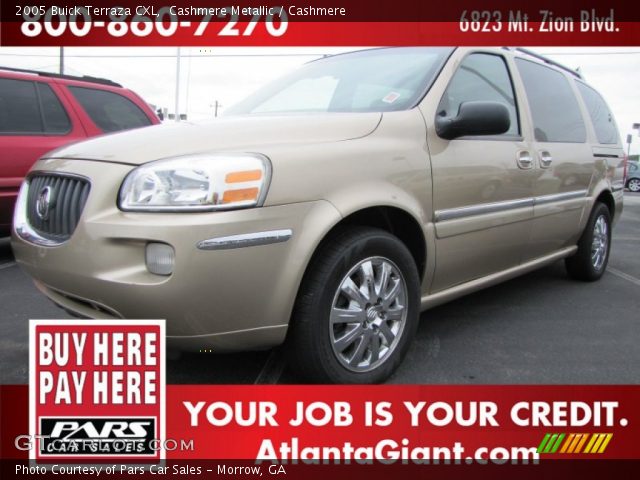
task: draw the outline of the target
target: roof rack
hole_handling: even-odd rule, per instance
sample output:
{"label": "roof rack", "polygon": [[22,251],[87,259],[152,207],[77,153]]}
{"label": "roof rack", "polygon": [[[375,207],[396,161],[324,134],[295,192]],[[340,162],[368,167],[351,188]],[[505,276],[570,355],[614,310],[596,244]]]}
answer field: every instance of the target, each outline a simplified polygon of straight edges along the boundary
{"label": "roof rack", "polygon": [[81,81],[105,85],[122,88],[122,85],[107,79],[89,76],[77,76],[53,73],[34,70],[16,68],[0,66],[0,70],[22,73],[28,73],[46,77],[59,78],[63,79]]}
{"label": "roof rack", "polygon": [[502,47],[508,50],[512,50],[528,55],[546,63],[552,65],[565,71],[575,76],[580,79],[584,79],[581,73],[566,66],[550,59],[544,56],[526,48],[518,47],[514,48],[506,47]]}

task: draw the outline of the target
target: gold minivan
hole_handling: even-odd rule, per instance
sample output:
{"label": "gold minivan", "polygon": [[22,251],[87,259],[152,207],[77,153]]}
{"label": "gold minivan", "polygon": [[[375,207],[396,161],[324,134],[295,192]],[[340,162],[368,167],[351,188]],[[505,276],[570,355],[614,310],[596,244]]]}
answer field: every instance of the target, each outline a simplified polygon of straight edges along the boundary
{"label": "gold minivan", "polygon": [[317,60],[259,90],[214,121],[156,126],[97,138],[51,152],[38,161],[23,184],[16,209],[12,244],[17,261],[34,279],[38,288],[58,305],[77,316],[93,318],[166,318],[168,345],[184,350],[211,349],[215,352],[269,348],[284,343],[291,367],[316,382],[367,383],[383,381],[398,367],[410,345],[422,310],[563,259],[572,278],[596,281],[606,269],[611,242],[611,228],[622,212],[625,160],[616,124],[604,100],[577,73],[527,50],[500,48],[415,48],[371,49]]}

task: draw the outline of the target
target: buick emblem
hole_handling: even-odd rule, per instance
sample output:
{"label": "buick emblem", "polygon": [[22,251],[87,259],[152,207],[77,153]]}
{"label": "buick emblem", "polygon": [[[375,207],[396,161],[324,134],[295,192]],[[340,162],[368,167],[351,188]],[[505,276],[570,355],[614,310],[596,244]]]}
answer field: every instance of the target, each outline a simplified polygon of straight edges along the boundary
{"label": "buick emblem", "polygon": [[51,207],[52,192],[52,188],[46,185],[39,193],[37,197],[36,206],[36,212],[39,218],[44,221],[48,219]]}

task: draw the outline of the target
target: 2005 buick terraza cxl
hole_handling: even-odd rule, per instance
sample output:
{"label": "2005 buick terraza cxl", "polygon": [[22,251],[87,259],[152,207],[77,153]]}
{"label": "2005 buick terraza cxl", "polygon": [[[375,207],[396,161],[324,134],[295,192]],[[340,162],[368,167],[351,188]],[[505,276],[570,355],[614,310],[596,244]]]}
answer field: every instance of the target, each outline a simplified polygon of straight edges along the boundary
{"label": "2005 buick terraza cxl", "polygon": [[14,225],[13,246],[17,260],[46,295],[69,312],[91,318],[167,318],[168,343],[183,350],[209,348],[216,352],[265,348],[284,343],[291,365],[313,381],[354,383],[381,382],[399,365],[411,342],[422,310],[564,258],[570,275],[581,280],[598,280],[607,266],[612,226],[622,211],[625,159],[614,120],[602,97],[575,72],[522,49],[400,48],[367,50],[318,60],[260,90],[211,123],[158,126],[97,138],[54,151],[37,162],[22,187]]}

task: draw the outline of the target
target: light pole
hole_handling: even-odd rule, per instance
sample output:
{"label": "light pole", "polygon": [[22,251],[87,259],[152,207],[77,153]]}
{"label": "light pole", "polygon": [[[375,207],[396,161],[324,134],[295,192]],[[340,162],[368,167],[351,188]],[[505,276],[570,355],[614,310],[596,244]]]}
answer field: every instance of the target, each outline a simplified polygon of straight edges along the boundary
{"label": "light pole", "polygon": [[218,102],[220,101],[216,100],[215,100],[213,104],[210,105],[214,108],[214,118],[217,118],[219,108],[223,107],[223,105]]}
{"label": "light pole", "polygon": [[[630,155],[630,149],[632,141],[633,136],[634,135],[631,134],[627,135],[627,142],[628,146],[627,153],[627,157],[631,156]],[[632,125],[632,129],[638,131],[638,136],[640,136],[640,123],[633,123]]]}
{"label": "light pole", "polygon": [[180,68],[181,52],[180,47],[178,47],[176,57],[176,80],[175,103],[175,121],[178,122],[180,121],[179,107],[180,103],[179,101],[180,91]]}

